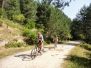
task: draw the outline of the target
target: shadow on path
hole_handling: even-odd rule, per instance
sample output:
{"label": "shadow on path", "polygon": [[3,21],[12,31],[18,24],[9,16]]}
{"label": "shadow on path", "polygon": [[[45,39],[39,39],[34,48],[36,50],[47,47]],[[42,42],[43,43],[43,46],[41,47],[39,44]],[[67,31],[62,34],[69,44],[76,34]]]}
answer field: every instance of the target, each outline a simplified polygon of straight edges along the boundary
{"label": "shadow on path", "polygon": [[80,44],[79,48],[80,47],[81,47],[89,51],[91,51],[91,45],[89,44]]}
{"label": "shadow on path", "polygon": [[[41,56],[43,54],[41,53],[35,53],[34,51],[34,54],[29,53],[31,54],[21,54],[13,56],[16,57],[22,58],[22,61],[29,61],[35,59],[37,56]],[[45,50],[45,52],[46,52],[46,51]],[[43,51],[43,53],[44,53],[44,52]]]}
{"label": "shadow on path", "polygon": [[33,58],[30,57],[32,56],[28,54],[21,54],[13,56],[16,57],[22,58],[22,61],[29,61]]}
{"label": "shadow on path", "polygon": [[69,56],[64,60],[67,60],[73,62],[75,64],[80,65],[77,67],[81,66],[84,66],[84,68],[91,68],[91,58],[87,58],[75,56]]}

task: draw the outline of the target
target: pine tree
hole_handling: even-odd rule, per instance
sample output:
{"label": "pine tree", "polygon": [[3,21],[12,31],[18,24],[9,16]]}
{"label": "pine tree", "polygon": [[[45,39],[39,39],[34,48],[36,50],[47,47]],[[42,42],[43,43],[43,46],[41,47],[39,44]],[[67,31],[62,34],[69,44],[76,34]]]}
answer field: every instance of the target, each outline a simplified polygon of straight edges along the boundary
{"label": "pine tree", "polygon": [[14,16],[17,15],[21,14],[20,13],[20,5],[19,0],[7,0],[6,2],[5,0],[4,8],[7,18],[11,20],[15,20]]}
{"label": "pine tree", "polygon": [[35,25],[36,17],[36,13],[37,5],[35,1],[33,0],[20,0],[20,5],[21,13],[25,16],[25,20],[24,25],[25,23],[28,28],[33,28]]}
{"label": "pine tree", "polygon": [[39,28],[46,29],[47,25],[50,15],[50,11],[51,11],[47,2],[45,1],[42,2],[38,4],[37,12],[36,16],[37,14],[37,21],[36,21],[38,29]]}

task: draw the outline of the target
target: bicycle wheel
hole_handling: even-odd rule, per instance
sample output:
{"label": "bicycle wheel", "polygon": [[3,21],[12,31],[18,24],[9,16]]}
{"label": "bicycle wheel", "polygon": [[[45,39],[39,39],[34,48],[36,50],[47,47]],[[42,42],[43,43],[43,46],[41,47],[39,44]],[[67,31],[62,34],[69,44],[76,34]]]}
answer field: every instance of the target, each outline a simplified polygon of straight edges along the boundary
{"label": "bicycle wheel", "polygon": [[34,59],[37,55],[37,51],[38,53],[37,48],[33,48],[31,52],[31,58]]}

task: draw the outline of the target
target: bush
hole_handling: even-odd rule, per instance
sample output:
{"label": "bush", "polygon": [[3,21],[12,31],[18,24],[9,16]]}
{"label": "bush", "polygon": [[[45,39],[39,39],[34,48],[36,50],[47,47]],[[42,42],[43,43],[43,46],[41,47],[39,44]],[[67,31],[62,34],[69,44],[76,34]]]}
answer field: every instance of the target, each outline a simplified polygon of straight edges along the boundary
{"label": "bush", "polygon": [[16,47],[20,47],[25,46],[25,44],[20,42],[13,41],[8,43],[4,46],[7,48],[11,48],[11,47],[15,48]]}
{"label": "bush", "polygon": [[25,26],[26,28],[30,29],[35,28],[35,22],[30,20],[27,20],[27,22]]}
{"label": "bush", "polygon": [[[37,33],[32,31],[29,29],[25,28],[23,34],[23,36],[25,36],[29,38],[25,40],[28,44],[33,44],[36,42],[37,34]],[[30,43],[28,43],[28,42],[29,42]]]}
{"label": "bush", "polygon": [[2,26],[2,22],[3,23],[0,19],[0,26]]}
{"label": "bush", "polygon": [[91,45],[86,43],[82,43],[81,42],[80,47],[82,47],[88,50],[91,50]]}
{"label": "bush", "polygon": [[36,42],[36,38],[37,38],[36,32],[31,32],[30,38],[33,44],[34,43]]}
{"label": "bush", "polygon": [[85,38],[84,34],[79,34],[79,36],[83,41]]}
{"label": "bush", "polygon": [[2,14],[2,8],[0,8],[0,17]]}
{"label": "bush", "polygon": [[47,44],[48,43],[49,44],[53,42],[53,39],[51,37],[47,37],[45,40]]}
{"label": "bush", "polygon": [[13,15],[13,19],[17,22],[24,23],[22,22],[26,19],[25,18],[23,14],[18,14],[20,15]]}
{"label": "bush", "polygon": [[23,36],[29,37],[31,32],[30,33],[30,29],[24,28],[23,32]]}
{"label": "bush", "polygon": [[9,26],[13,28],[16,28],[22,30],[23,30],[23,25],[18,24],[20,23],[14,22],[13,21],[3,18],[1,18],[0,21],[0,23],[7,24],[5,25]]}

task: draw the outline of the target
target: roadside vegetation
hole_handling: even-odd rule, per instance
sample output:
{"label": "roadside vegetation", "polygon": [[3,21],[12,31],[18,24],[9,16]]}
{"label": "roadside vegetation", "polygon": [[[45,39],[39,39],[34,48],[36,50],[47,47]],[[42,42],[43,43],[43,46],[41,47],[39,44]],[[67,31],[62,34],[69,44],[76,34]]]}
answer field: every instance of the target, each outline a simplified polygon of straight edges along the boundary
{"label": "roadside vegetation", "polygon": [[71,36],[70,31],[71,33],[70,26],[71,22],[70,18],[67,17],[59,8],[63,9],[64,7],[69,5],[70,1],[59,1],[55,2],[52,0],[41,0],[41,2],[36,0],[5,0],[7,1],[1,0],[0,3],[0,11],[1,9],[0,14],[0,41],[1,43],[5,42],[4,43],[3,47],[0,43],[0,54],[1,58],[3,55],[3,57],[14,53],[18,51],[26,50],[26,48],[30,47],[35,44],[36,44],[36,42],[37,32],[41,31],[43,35],[45,40],[45,44],[53,42],[53,38],[57,35],[59,38],[59,40],[66,40],[71,38]]}
{"label": "roadside vegetation", "polygon": [[7,56],[20,52],[27,51],[31,49],[32,47],[33,46],[28,46],[26,47],[19,47],[13,48],[9,47],[9,48],[4,47],[0,47],[0,59],[1,59]]}
{"label": "roadside vegetation", "polygon": [[85,42],[77,46],[72,50],[70,54],[65,60],[64,65],[63,63],[63,68],[91,68],[91,4],[88,6],[83,6],[80,10],[76,17],[73,21],[71,25],[71,34],[74,40],[82,40]]}
{"label": "roadside vegetation", "polygon": [[75,19],[73,19],[73,21],[71,25],[71,32],[73,39],[77,39],[82,40],[90,44],[91,44],[91,4],[88,6],[83,6],[80,10]]}
{"label": "roadside vegetation", "polygon": [[63,64],[63,68],[91,68],[91,45],[86,43],[81,43],[81,44],[76,46],[71,52],[70,55],[69,54],[67,58],[66,58],[64,63]]}
{"label": "roadside vegetation", "polygon": [[[0,19],[0,42],[3,44],[0,44],[0,59],[13,54],[18,52],[30,50],[33,46],[28,44],[25,40],[26,38],[27,40],[27,36],[23,36],[25,28],[24,26],[17,23],[9,20],[7,19]],[[31,35],[30,36],[31,38]]]}
{"label": "roadside vegetation", "polygon": [[8,42],[3,45],[3,47],[0,43],[0,58],[2,58],[8,55],[14,54],[14,53],[22,51],[31,49],[32,45],[36,44],[36,42],[37,32],[41,31],[43,35],[45,40],[45,43],[52,43],[54,38],[55,38],[57,35],[60,42],[67,40],[81,40],[87,43],[83,43],[75,47],[70,54],[66,60],[65,58],[64,68],[89,68],[91,67],[90,63],[91,65],[91,4],[88,6],[84,6],[77,15],[77,16],[72,22],[70,18],[63,13],[62,9],[66,7],[64,6],[69,6],[69,4],[72,0],[36,0],[1,0],[0,3],[0,39],[1,44],[3,41]]}

